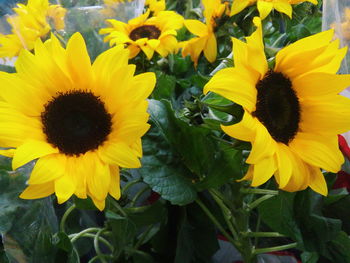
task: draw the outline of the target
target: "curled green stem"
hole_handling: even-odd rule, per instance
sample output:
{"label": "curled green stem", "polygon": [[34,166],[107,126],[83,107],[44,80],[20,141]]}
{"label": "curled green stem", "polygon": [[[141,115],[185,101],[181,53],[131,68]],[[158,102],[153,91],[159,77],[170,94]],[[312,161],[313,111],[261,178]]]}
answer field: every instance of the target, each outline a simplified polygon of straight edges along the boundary
{"label": "curled green stem", "polygon": [[71,212],[76,208],[75,204],[72,205],[67,209],[62,217],[60,224],[60,230],[61,232],[65,232],[65,224],[68,217]]}
{"label": "curled green stem", "polygon": [[[111,252],[114,250],[113,246],[104,238],[100,236],[98,237],[98,241],[102,242],[104,244],[109,248]],[[95,239],[96,235],[97,234],[86,233],[80,236],[81,237],[87,237]]]}
{"label": "curled green stem", "polygon": [[110,202],[120,213],[122,215],[125,217],[127,217],[127,214],[115,199],[114,201],[114,198],[108,197],[108,198]]}
{"label": "curled green stem", "polygon": [[113,258],[111,255],[107,255],[101,254],[99,255],[97,255],[89,260],[88,263],[92,263],[98,260],[105,261],[106,258],[110,259],[114,259]]}
{"label": "curled green stem", "polygon": [[93,232],[97,232],[101,229],[99,228],[90,228],[86,229],[78,233],[70,234],[69,237],[70,238],[72,243],[74,242],[85,234],[88,233]]}
{"label": "curled green stem", "polygon": [[139,191],[138,191],[134,197],[131,202],[131,206],[134,206],[137,201],[142,195],[142,194],[148,190],[150,188],[147,186],[143,188]]}
{"label": "curled green stem", "polygon": [[142,182],[141,178],[136,179],[138,180],[131,181],[125,184],[125,185],[122,189],[122,195],[131,187],[136,184]]}
{"label": "curled green stem", "polygon": [[[96,252],[97,255],[100,256],[98,255],[103,255],[103,254],[100,249],[99,246],[99,241],[102,240],[100,236],[105,229],[100,229],[96,234],[94,238],[94,248]],[[107,262],[104,257],[101,257],[101,262],[106,263],[104,262],[108,263]],[[109,247],[110,250],[111,248],[111,252],[113,251],[113,247]],[[107,239],[106,241],[108,242]]]}

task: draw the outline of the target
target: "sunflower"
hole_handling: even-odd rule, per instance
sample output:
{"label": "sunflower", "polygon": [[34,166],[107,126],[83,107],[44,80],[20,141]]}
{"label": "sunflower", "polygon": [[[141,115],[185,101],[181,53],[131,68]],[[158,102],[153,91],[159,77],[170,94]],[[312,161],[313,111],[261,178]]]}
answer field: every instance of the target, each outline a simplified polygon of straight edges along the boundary
{"label": "sunflower", "polygon": [[52,35],[50,40],[43,43],[39,39],[35,45],[35,55],[24,49],[20,54],[15,65],[17,73],[0,72],[0,82],[2,86],[0,109],[0,147],[11,148],[0,153],[7,156],[13,155],[12,166],[14,170],[33,160],[38,159],[28,181],[29,185],[19,197],[26,199],[33,199],[45,197],[55,193],[59,203],[65,202],[74,194],[81,199],[90,196],[97,208],[103,211],[105,204],[105,199],[108,193],[116,199],[120,198],[119,167],[132,168],[140,167],[139,159],[142,155],[141,136],[149,129],[146,99],[153,90],[155,83],[155,73],[145,73],[134,76],[135,65],[128,65],[129,51],[120,46],[112,48],[99,55],[92,65],[83,39],[79,33],[75,33],[68,42],[66,49],[62,47],[57,39]]}
{"label": "sunflower", "polygon": [[0,57],[12,57],[17,56],[22,49],[32,50],[37,39],[46,36],[52,28],[59,30],[64,29],[64,18],[67,10],[59,5],[50,5],[48,0],[28,0],[27,5],[19,4],[12,10],[16,13],[8,17],[6,21],[10,24],[12,33],[5,35],[0,33]]}
{"label": "sunflower", "polygon": [[243,118],[239,123],[229,126],[221,126],[225,133],[240,140],[252,142],[252,149],[246,162],[250,165],[247,173],[243,179],[252,181],[251,185],[255,187],[264,183],[274,175],[280,189],[291,191],[296,191],[304,189],[309,186],[315,191],[323,195],[327,195],[327,185],[320,168],[335,173],[339,171],[344,159],[338,147],[337,134],[350,130],[350,100],[337,94],[350,85],[350,75],[335,75],[346,52],[346,48],[339,49],[339,40],[332,41],[334,31],[330,30],[302,39],[280,50],[276,56],[276,63],[274,69],[269,69],[264,52],[264,47],[262,36],[261,19],[256,17],[254,21],[257,27],[256,31],[248,38],[246,43],[232,37],[235,68],[223,69],[214,75],[204,88],[204,93],[211,91],[221,95],[242,106],[244,110]]}
{"label": "sunflower", "polygon": [[189,54],[196,68],[199,56],[203,52],[206,59],[211,63],[216,60],[217,52],[217,43],[215,33],[214,31],[216,26],[216,19],[220,18],[224,13],[226,6],[225,4],[222,4],[220,0],[203,0],[204,9],[203,14],[205,18],[205,23],[202,23],[201,21],[189,19],[184,21],[184,25],[190,32],[196,36],[189,40],[179,43],[179,45],[182,49],[182,56],[185,57]]}
{"label": "sunflower", "polygon": [[179,45],[182,49],[182,56],[185,57],[190,54],[191,59],[194,63],[195,68],[198,63],[198,59],[201,53],[203,52],[206,59],[212,64],[216,59],[217,53],[217,43],[213,25],[209,22],[203,23],[201,21],[195,20],[189,19],[191,20],[185,20],[184,23],[185,27],[193,34],[197,36],[189,40],[179,43]]}
{"label": "sunflower", "polygon": [[231,11],[231,16],[232,16],[240,12],[248,6],[252,5],[253,3],[257,2],[257,6],[260,16],[261,19],[265,19],[273,9],[275,9],[280,12],[285,14],[291,18],[292,16],[292,9],[291,4],[298,4],[304,2],[310,2],[314,4],[317,4],[317,0],[235,0],[232,4]]}
{"label": "sunflower", "polygon": [[110,34],[104,38],[105,42],[109,41],[111,45],[126,45],[130,52],[130,58],[136,57],[141,50],[142,50],[150,61],[153,56],[155,51],[165,58],[168,54],[177,50],[177,45],[178,45],[176,37],[177,33],[176,30],[182,27],[183,23],[183,17],[172,11],[161,11],[155,16],[149,18],[150,10],[147,11],[147,12],[136,18],[130,20],[127,24],[113,19],[106,20],[110,25],[111,27],[104,28],[100,30],[99,34]]}
{"label": "sunflower", "polygon": [[157,15],[160,11],[164,11],[166,7],[166,5],[165,0],[146,0],[145,2],[145,6],[147,6],[151,12],[153,12],[154,15]]}

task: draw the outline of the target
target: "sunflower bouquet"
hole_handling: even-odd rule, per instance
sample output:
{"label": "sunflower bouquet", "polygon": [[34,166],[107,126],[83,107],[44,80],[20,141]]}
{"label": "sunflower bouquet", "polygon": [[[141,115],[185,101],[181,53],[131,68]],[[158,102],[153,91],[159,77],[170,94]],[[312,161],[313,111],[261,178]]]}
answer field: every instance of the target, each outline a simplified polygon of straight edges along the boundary
{"label": "sunflower bouquet", "polygon": [[350,1],[294,0],[180,0],[84,0],[39,0],[0,2],[1,19],[0,50],[0,263],[74,263],[78,262],[163,263],[254,263],[261,262],[350,263],[350,194],[350,149],[347,142],[350,128],[350,101],[347,97],[350,80],[347,68],[347,31]]}

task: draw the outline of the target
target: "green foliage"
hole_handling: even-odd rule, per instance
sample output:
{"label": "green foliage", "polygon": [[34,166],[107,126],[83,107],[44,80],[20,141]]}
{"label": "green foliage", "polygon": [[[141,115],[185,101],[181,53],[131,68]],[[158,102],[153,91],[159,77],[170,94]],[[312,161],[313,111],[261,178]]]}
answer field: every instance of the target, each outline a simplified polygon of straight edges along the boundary
{"label": "green foliage", "polygon": [[350,240],[348,236],[341,230],[343,224],[340,220],[323,216],[322,210],[323,202],[323,198],[319,195],[310,190],[306,190],[298,193],[292,193],[280,192],[278,196],[272,198],[262,203],[259,207],[259,213],[263,221],[273,230],[283,234],[298,242],[298,248],[304,251],[303,258],[303,262],[317,262],[318,258],[324,258],[334,262],[350,262],[348,255]]}

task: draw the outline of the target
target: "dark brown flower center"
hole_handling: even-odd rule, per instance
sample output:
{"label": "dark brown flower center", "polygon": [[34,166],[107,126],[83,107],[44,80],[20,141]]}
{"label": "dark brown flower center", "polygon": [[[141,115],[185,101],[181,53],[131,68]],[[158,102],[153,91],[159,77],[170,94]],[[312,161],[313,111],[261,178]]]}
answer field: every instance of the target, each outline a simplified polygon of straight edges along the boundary
{"label": "dark brown flower center", "polygon": [[41,119],[43,126],[43,130],[47,138],[47,142],[58,148],[60,152],[69,155],[74,155],[78,156],[88,151],[97,149],[107,138],[111,131],[112,123],[112,117],[106,110],[103,102],[91,92],[79,91],[72,91],[65,93],[60,93],[45,105],[45,109],[41,115]]}
{"label": "dark brown flower center", "polygon": [[300,106],[298,98],[294,90],[293,90],[291,81],[281,73],[270,70],[266,74],[263,79],[258,82],[256,86],[257,90],[257,96],[256,111],[252,114],[257,117],[262,124],[266,127],[272,137],[278,142],[288,144],[295,136],[299,128],[300,116]]}
{"label": "dark brown flower center", "polygon": [[136,28],[133,30],[131,32],[129,36],[133,41],[135,41],[142,38],[154,39],[158,39],[161,33],[160,28],[159,30],[156,26],[150,25],[143,25],[143,26]]}

